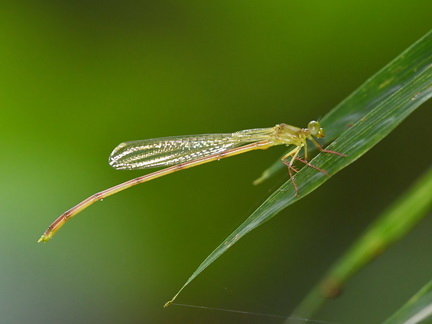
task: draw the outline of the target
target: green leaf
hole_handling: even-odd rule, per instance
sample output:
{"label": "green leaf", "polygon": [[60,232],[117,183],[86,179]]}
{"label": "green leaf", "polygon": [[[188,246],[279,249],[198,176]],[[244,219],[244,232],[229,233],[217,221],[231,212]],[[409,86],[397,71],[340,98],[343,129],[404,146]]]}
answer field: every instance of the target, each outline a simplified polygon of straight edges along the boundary
{"label": "green leaf", "polygon": [[[320,282],[307,296],[300,304],[293,313],[293,316],[300,317],[310,317],[327,299],[337,295],[344,283],[360,269],[370,262],[384,251],[392,244],[401,238],[411,230],[432,208],[432,168],[430,168],[415,184],[386,211],[382,213],[370,227],[345,254],[329,271]],[[288,318],[287,323],[291,322]]]}
{"label": "green leaf", "polygon": [[331,111],[322,119],[321,123],[326,130],[328,139],[336,139],[327,149],[348,155],[344,157],[323,153],[318,154],[310,163],[315,166],[328,172],[329,176],[308,167],[303,168],[295,175],[295,180],[298,185],[299,193],[296,197],[292,182],[288,181],[281,186],[207,257],[199,266],[174,297],[165,306],[169,305],[190,282],[241,238],[246,234],[274,216],[283,209],[307,195],[325,182],[333,175],[359,158],[386,136],[396,127],[412,112],[432,95],[432,33],[430,32],[420,40],[400,55],[386,67],[370,79],[339,105]]}
{"label": "green leaf", "polygon": [[[361,118],[378,106],[378,104],[386,100],[396,92],[413,81],[420,71],[430,66],[431,62],[431,32],[430,32],[401,54],[357,89],[350,95],[322,118],[320,122],[326,132],[325,139],[320,142],[324,145],[331,142]],[[258,184],[266,180],[280,170],[286,171],[285,166],[278,160],[274,164],[264,171],[260,178],[255,180],[253,184]],[[311,147],[312,151],[316,148]]]}
{"label": "green leaf", "polygon": [[431,319],[432,313],[432,281],[430,281],[418,292],[404,305],[397,312],[384,322],[384,324],[415,323],[419,323],[427,319]]}

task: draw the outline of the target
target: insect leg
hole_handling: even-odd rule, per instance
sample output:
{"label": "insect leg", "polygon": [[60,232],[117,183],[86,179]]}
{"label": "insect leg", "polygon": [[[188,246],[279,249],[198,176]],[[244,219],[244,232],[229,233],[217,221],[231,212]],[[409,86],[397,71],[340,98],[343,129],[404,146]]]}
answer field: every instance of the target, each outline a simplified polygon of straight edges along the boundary
{"label": "insect leg", "polygon": [[306,161],[308,160],[304,160],[300,158],[296,157],[296,161],[297,160],[303,163],[309,167],[310,167],[326,175],[328,175],[328,173],[324,170],[319,168],[314,165],[313,165]]}
{"label": "insect leg", "polygon": [[[296,193],[295,195],[297,196],[298,194],[298,188],[293,177],[292,171],[294,170],[294,172],[298,172],[293,166],[294,159],[295,161],[302,147],[298,146],[297,147],[282,157],[282,162],[287,165],[290,177],[291,180]],[[285,160],[290,156],[291,156],[291,160],[289,162]]]}
{"label": "insect leg", "polygon": [[314,143],[314,144],[321,152],[333,154],[345,157],[348,155],[346,155],[335,151],[327,150],[321,147],[319,143],[311,136],[309,139]]}

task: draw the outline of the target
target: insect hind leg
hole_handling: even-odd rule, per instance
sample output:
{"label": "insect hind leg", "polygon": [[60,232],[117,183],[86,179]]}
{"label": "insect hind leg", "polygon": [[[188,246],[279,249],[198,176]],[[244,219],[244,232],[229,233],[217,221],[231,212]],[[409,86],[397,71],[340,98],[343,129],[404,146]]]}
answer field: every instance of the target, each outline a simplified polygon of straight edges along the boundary
{"label": "insect hind leg", "polygon": [[[293,167],[293,162],[299,157],[297,157],[301,149],[300,145],[282,157],[282,162],[286,165],[287,165],[290,178],[292,182],[293,186],[295,190],[295,194],[297,197],[298,193],[298,188],[293,177],[293,170],[296,174],[298,171],[297,169]],[[290,162],[286,161],[286,159],[291,156]]]}
{"label": "insect hind leg", "polygon": [[310,167],[326,175],[328,175],[328,172],[314,165],[313,165],[305,160],[302,159],[298,157],[296,157],[296,161],[297,160],[303,163],[309,167]]}

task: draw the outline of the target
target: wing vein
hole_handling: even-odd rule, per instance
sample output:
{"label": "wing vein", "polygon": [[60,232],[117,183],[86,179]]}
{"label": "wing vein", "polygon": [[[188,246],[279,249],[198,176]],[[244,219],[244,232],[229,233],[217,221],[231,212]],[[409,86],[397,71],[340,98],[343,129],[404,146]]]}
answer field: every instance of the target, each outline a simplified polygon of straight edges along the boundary
{"label": "wing vein", "polygon": [[223,152],[230,149],[254,142],[268,139],[274,128],[264,128],[262,129],[254,129],[241,131],[233,133],[217,134],[210,134],[179,136],[140,140],[121,143],[114,149],[109,158],[109,164],[116,169],[125,169],[132,170],[174,165],[191,161],[206,156]]}

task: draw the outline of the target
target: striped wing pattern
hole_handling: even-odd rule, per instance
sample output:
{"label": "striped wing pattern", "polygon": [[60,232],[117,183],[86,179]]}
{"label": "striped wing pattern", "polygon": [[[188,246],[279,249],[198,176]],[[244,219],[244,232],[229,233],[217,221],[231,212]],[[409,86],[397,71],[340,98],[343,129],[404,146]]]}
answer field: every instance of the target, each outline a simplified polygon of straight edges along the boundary
{"label": "striped wing pattern", "polygon": [[269,135],[273,132],[273,128],[264,128],[262,129],[255,129],[245,130],[233,133],[178,136],[133,141],[121,143],[114,149],[109,158],[109,164],[116,169],[123,169],[132,170],[174,165],[194,160],[206,156],[223,152],[227,150],[257,141],[268,139]]}
{"label": "striped wing pattern", "polygon": [[132,170],[174,165],[190,161],[205,156],[222,152],[241,144],[230,134],[211,134],[207,135],[198,135],[175,137],[169,137],[134,141],[122,143],[113,150],[109,159],[109,164],[116,169],[125,169]]}

